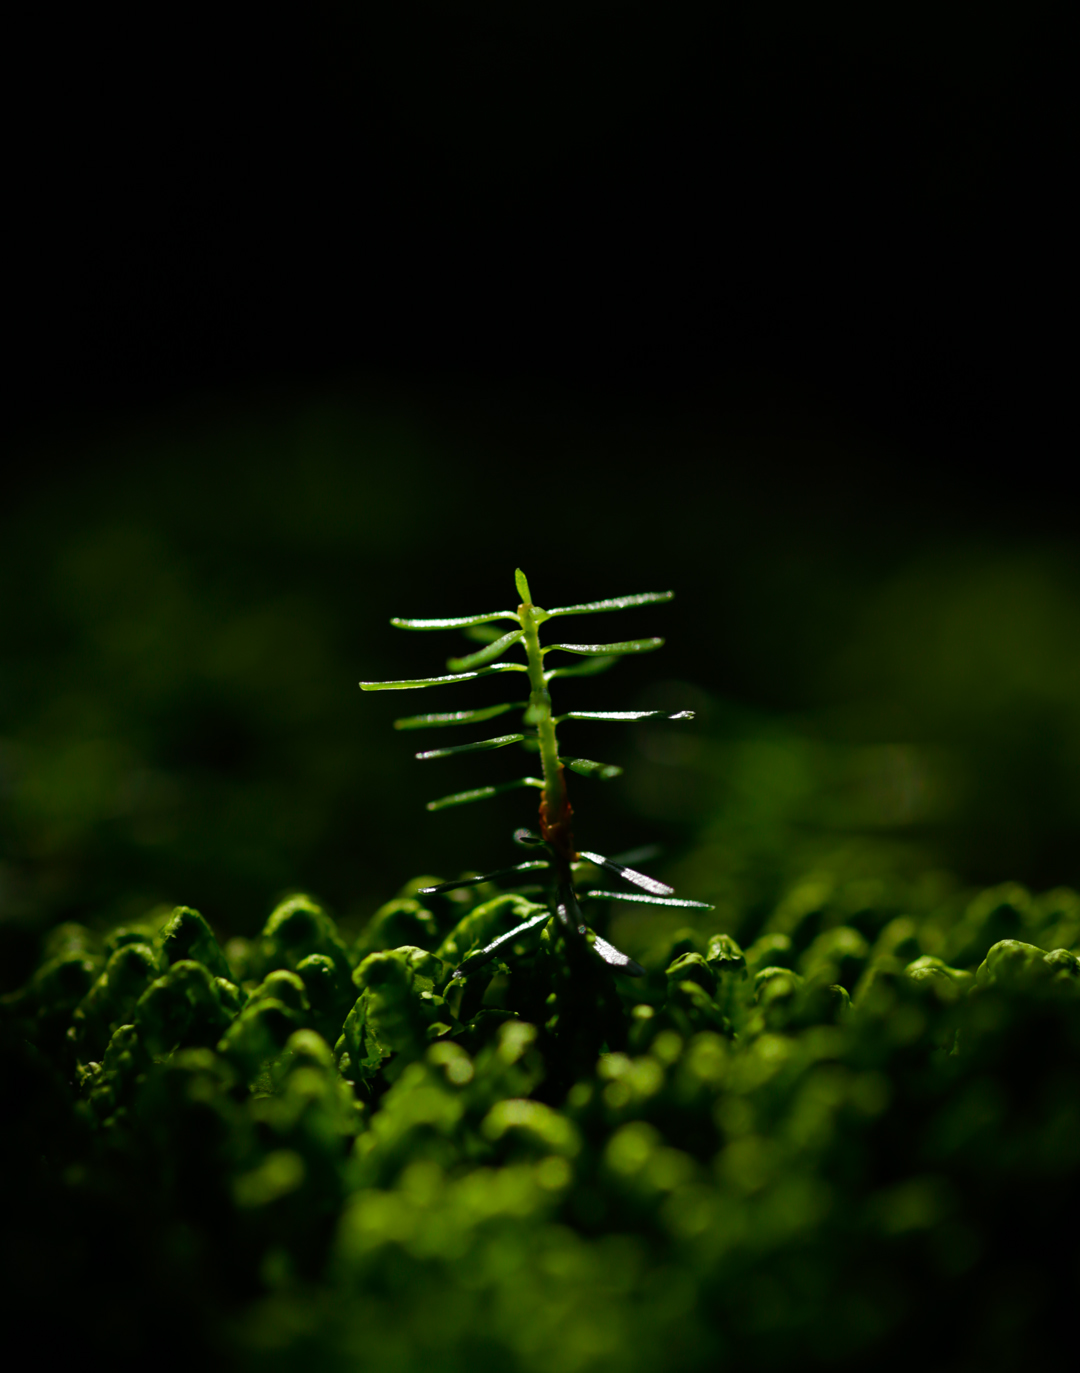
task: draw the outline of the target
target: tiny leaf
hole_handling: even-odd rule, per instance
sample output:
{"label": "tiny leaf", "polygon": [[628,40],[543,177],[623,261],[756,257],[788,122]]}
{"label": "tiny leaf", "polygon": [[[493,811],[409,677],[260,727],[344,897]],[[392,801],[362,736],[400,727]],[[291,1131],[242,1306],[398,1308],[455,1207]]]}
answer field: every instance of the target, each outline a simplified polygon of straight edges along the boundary
{"label": "tiny leaf", "polygon": [[566,758],[559,760],[573,771],[584,776],[598,777],[602,780],[608,780],[620,775],[624,770],[620,767],[601,763],[586,759],[576,758]]}
{"label": "tiny leaf", "polygon": [[517,630],[506,634],[474,653],[461,658],[452,658],[447,661],[448,668],[454,672],[468,671],[493,661],[524,637],[523,631]]}
{"label": "tiny leaf", "polygon": [[576,931],[576,926],[568,911],[567,907],[565,903],[560,902],[556,904],[555,911],[556,917],[567,933]]}
{"label": "tiny leaf", "polygon": [[594,952],[599,955],[603,962],[613,969],[638,978],[645,975],[645,969],[632,959],[586,926],[586,937]]}
{"label": "tiny leaf", "polygon": [[606,644],[552,644],[541,651],[546,654],[552,651],[560,650],[582,655],[622,655],[652,651],[662,646],[665,641],[661,638],[650,638]]}
{"label": "tiny leaf", "polygon": [[476,671],[447,675],[443,675],[420,679],[374,682],[360,682],[360,687],[364,690],[383,690],[419,688],[465,681],[503,671],[527,671],[526,665],[513,663],[498,663]]}
{"label": "tiny leaf", "polygon": [[524,604],[531,604],[531,596],[529,586],[524,572],[520,568],[515,570],[515,584],[518,592]]}
{"label": "tiny leaf", "polygon": [[532,860],[487,874],[417,889],[417,895],[425,895],[438,894],[483,883],[521,872],[546,869],[551,865],[545,860]]}
{"label": "tiny leaf", "polygon": [[427,803],[426,810],[433,811],[488,798],[505,792],[523,787],[533,787],[542,789],[544,784],[540,779],[527,777],[507,783],[483,787],[437,799]]}
{"label": "tiny leaf", "polygon": [[580,856],[621,877],[625,880],[656,896],[674,896],[674,889],[668,885],[611,859],[598,854],[582,850]]}
{"label": "tiny leaf", "polygon": [[454,974],[455,978],[462,979],[470,972],[488,962],[503,945],[513,942],[524,933],[551,919],[550,912],[545,910],[540,914],[520,924],[508,932],[500,936],[483,948],[468,955]]}
{"label": "tiny leaf", "polygon": [[394,721],[394,728],[398,730],[411,730],[430,726],[435,727],[477,723],[490,719],[514,709],[523,709],[527,702],[512,702],[489,707],[465,711],[431,714],[408,717]]}
{"label": "tiny leaf", "polygon": [[596,891],[592,891],[582,894],[585,899],[606,899],[641,904],[708,910],[714,909],[713,905],[706,903],[669,897],[660,897],[637,893],[619,893]]}
{"label": "tiny leaf", "polygon": [[539,835],[525,828],[519,828],[514,831],[513,838],[513,842],[520,846],[530,848],[543,846],[546,847],[546,841]]}
{"label": "tiny leaf", "polygon": [[418,752],[415,756],[418,760],[428,760],[467,752],[491,750],[521,741],[525,736],[519,733],[474,742],[467,744],[422,752]]}
{"label": "tiny leaf", "polygon": [[578,937],[585,932],[576,892],[571,881],[559,882],[555,905],[555,914],[566,932],[572,937]]}
{"label": "tiny leaf", "polygon": [[550,617],[619,610],[641,605],[670,601],[675,596],[673,591],[637,594],[554,609],[547,612]]}
{"label": "tiny leaf", "polygon": [[406,619],[394,617],[389,621],[394,627],[417,630],[434,630],[466,627],[502,619],[518,622],[517,613],[510,611],[501,611],[469,616],[432,619]]}
{"label": "tiny leaf", "polygon": [[555,723],[560,723],[565,720],[587,720],[613,722],[627,722],[648,719],[678,720],[694,718],[694,711],[671,712],[658,710],[646,711],[572,711],[557,717]]}

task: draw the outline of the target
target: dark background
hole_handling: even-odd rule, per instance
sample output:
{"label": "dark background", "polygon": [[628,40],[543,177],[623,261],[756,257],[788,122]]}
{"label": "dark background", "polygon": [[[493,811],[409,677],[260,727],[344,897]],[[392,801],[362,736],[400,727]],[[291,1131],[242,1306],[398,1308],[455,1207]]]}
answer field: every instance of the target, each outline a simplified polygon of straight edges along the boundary
{"label": "dark background", "polygon": [[[356,923],[414,872],[500,863],[521,806],[427,816],[422,799],[515,771],[509,752],[421,776],[405,763],[412,739],[386,728],[394,714],[450,707],[446,697],[359,697],[358,678],[432,670],[459,645],[393,635],[387,616],[497,608],[521,562],[541,603],[675,586],[676,605],[589,627],[669,636],[665,653],[578,688],[575,704],[696,703],[701,716],[682,744],[666,733],[582,739],[581,750],[628,764],[628,777],[580,808],[591,842],[620,848],[657,835],[732,924],[814,862],[953,871],[959,881],[1077,882],[1080,756],[1080,591],[1066,406],[1066,134],[1063,7],[1051,4],[431,4],[313,4],[287,16],[180,7],[39,17],[21,38],[9,257],[8,465],[2,550],[3,926],[15,981],[44,925],[59,918],[110,919],[161,900],[196,903],[225,931],[254,929],[278,893],[305,884]],[[470,699],[501,699],[496,679]]]}
{"label": "dark background", "polygon": [[1068,118],[1063,6],[1051,3],[634,4],[617,0],[527,7],[411,0],[384,6],[322,2],[285,17],[166,5],[141,22],[121,12],[52,16],[23,37],[10,278],[22,300],[15,321],[14,411],[27,422],[105,413],[371,376],[500,383],[527,377],[588,393],[700,395],[723,408],[781,392],[864,421],[949,465],[1013,452],[1013,482],[1046,459],[1065,372],[1056,327],[1064,323]]}

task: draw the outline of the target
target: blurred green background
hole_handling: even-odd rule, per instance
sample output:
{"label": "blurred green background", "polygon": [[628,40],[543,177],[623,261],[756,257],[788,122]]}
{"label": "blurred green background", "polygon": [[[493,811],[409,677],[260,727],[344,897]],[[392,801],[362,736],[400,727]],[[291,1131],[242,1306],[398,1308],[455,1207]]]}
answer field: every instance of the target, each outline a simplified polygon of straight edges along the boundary
{"label": "blurred green background", "polygon": [[[447,876],[507,861],[511,829],[533,818],[529,793],[429,815],[424,800],[519,772],[517,751],[419,765],[410,756],[428,737],[393,732],[395,715],[506,700],[498,677],[440,693],[360,694],[357,681],[432,672],[464,645],[459,636],[395,632],[389,616],[461,614],[512,605],[514,566],[524,566],[541,605],[673,587],[675,603],[588,622],[599,638],[663,633],[662,653],[623,663],[611,675],[561,685],[564,708],[694,707],[698,718],[685,727],[568,726],[581,753],[625,765],[625,777],[606,784],[574,779],[579,842],[610,852],[659,841],[658,869],[676,877],[683,894],[715,900],[723,925],[744,932],[796,882],[904,877],[940,888],[1014,878],[1037,888],[1080,882],[1080,555],[1059,512],[1026,511],[943,485],[897,446],[797,408],[582,403],[550,391],[369,388],[172,414],[29,442],[2,521],[0,624],[0,918],[5,989],[22,981],[45,927],[68,917],[102,925],[163,902],[196,905],[223,935],[253,933],[282,893],[308,888],[353,929],[418,872]],[[646,938],[628,917],[624,937]]]}

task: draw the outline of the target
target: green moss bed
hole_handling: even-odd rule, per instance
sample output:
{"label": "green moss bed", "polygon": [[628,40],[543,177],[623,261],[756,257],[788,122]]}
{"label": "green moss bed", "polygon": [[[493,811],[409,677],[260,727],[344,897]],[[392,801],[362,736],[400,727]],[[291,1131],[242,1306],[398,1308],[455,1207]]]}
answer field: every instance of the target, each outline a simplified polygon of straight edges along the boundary
{"label": "green moss bed", "polygon": [[706,928],[669,931],[641,955],[645,978],[613,978],[591,955],[570,957],[551,926],[539,926],[479,973],[451,978],[465,955],[539,910],[522,894],[415,898],[421,878],[349,940],[313,900],[295,896],[276,909],[257,938],[220,944],[200,914],[184,907],[105,934],[67,923],[51,931],[39,968],[3,1005],[4,1286],[9,1346],[30,1344],[34,1365],[62,1356],[70,1366],[531,1372],[791,1367],[1031,1368],[1075,1341],[1080,1203],[1080,897],[1064,889],[1037,898],[1012,885],[928,906],[915,916],[849,900],[844,918],[785,906],[745,947]]}

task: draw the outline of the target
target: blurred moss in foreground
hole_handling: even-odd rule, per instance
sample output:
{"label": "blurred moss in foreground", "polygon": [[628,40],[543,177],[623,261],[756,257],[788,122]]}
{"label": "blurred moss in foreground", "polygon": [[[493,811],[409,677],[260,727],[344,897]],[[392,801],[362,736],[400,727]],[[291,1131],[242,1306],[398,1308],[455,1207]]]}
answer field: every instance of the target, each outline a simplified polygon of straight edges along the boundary
{"label": "blurred moss in foreground", "polygon": [[[317,904],[299,896],[278,907],[257,939],[220,946],[197,911],[162,912],[103,937],[70,923],[54,931],[31,981],[4,1001],[4,1167],[11,1191],[4,1291],[34,1328],[39,1349],[124,1361],[280,1368],[623,1370],[841,1366],[1020,1367],[1054,1354],[1079,1278],[1070,1234],[1080,1201],[1080,897],[1064,888],[1037,898],[1012,883],[963,900],[913,901],[914,915],[872,906],[858,890],[832,890],[833,920],[794,890],[743,950],[729,933],[675,929],[642,954],[647,976],[612,993],[572,975],[549,932],[508,945],[504,963],[454,981],[453,968],[510,906],[524,919],[532,906],[520,895],[471,909],[456,896],[391,902],[357,941],[345,940]],[[415,943],[390,947],[400,929]]]}

